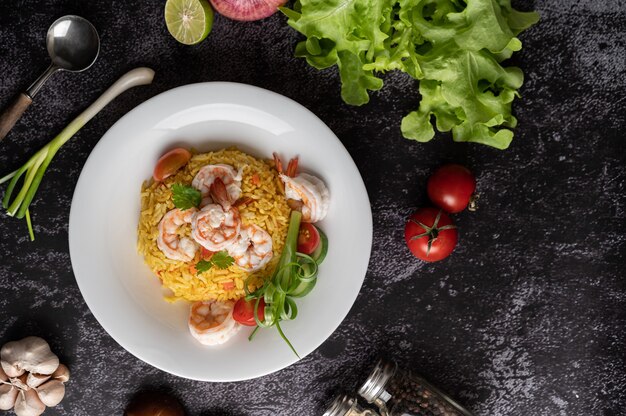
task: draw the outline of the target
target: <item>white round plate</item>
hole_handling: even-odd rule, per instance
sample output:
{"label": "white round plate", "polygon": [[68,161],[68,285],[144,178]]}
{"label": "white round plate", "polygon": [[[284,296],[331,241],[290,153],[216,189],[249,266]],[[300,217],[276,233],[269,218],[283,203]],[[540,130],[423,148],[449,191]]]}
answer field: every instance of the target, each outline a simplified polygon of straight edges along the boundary
{"label": "white round plate", "polygon": [[326,125],[303,106],[281,95],[248,85],[216,82],[183,86],[158,95],[134,109],[121,119],[103,136],[90,155],[78,180],[71,207],[69,226],[69,247],[75,276],[85,301],[100,324],[121,346],[140,359],[162,370],[186,378],[209,381],[236,381],[262,376],[293,364],[298,360],[274,328],[260,329],[251,343],[247,339],[251,329],[245,328],[223,346],[205,347],[196,342],[189,333],[187,325],[189,302],[166,303],[163,299],[160,283],[145,264],[136,249],[141,183],[151,177],[155,161],[169,149],[180,146],[205,151],[234,146],[258,157],[269,158],[275,150],[285,159],[299,154],[302,169],[317,175],[325,181],[330,191],[331,201],[328,216],[319,224],[329,238],[329,254],[320,269],[317,285],[309,295],[297,301],[300,314],[293,320],[280,325],[302,358],[308,355],[327,339],[344,319],[356,298],[367,270],[372,240],[372,221],[370,205],[364,183],[351,157],[338,139]]}

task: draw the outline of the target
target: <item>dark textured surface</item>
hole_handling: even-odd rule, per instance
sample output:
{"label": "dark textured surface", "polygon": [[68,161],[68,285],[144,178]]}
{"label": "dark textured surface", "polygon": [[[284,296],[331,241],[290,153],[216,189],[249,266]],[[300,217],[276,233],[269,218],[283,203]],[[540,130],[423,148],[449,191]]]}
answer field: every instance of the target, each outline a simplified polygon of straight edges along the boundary
{"label": "dark textured surface", "polygon": [[[32,209],[37,241],[28,242],[25,224],[0,213],[0,342],[35,333],[46,338],[74,371],[65,401],[47,415],[119,415],[130,397],[143,388],[172,389],[193,415],[316,415],[337,388],[354,389],[379,353],[391,355],[408,368],[415,369],[480,415],[626,415],[626,285],[624,276],[626,248],[626,144],[626,2],[619,0],[548,0],[520,4],[521,9],[537,8],[543,21],[522,36],[525,48],[515,59],[527,74],[522,96],[513,109],[520,122],[513,144],[507,151],[452,143],[447,137],[421,145],[401,138],[399,119],[416,106],[418,98],[414,82],[398,74],[387,75],[385,88],[364,108],[349,107],[340,101],[338,78],[334,70],[318,72],[292,56],[297,37],[279,14],[261,22],[242,24],[217,17],[212,35],[198,47],[181,47],[168,34],[162,20],[163,1],[4,1],[0,3],[0,103],[3,107],[45,69],[47,59],[43,41],[48,25],[59,15],[74,13],[88,17],[101,32],[102,49],[98,64],[83,74],[56,74],[0,148],[0,173],[10,172],[47,141],[126,70],[145,64],[157,70],[154,85],[130,90],[100,114],[63,148],[49,169]],[[250,83],[285,95],[307,106],[331,127],[354,157],[369,191],[374,218],[374,243],[369,271],[357,303],[334,335],[315,352],[294,366],[260,379],[239,383],[215,384],[190,381],[166,374],[130,356],[103,331],[85,304],[73,278],[68,251],[67,228],[71,196],[83,164],[96,142],[117,119],[147,98],[179,85],[214,79]],[[479,212],[456,215],[461,244],[448,260],[433,265],[417,262],[407,251],[402,236],[405,218],[418,206],[426,204],[424,182],[433,168],[445,161],[464,162],[476,172],[481,199]]]}

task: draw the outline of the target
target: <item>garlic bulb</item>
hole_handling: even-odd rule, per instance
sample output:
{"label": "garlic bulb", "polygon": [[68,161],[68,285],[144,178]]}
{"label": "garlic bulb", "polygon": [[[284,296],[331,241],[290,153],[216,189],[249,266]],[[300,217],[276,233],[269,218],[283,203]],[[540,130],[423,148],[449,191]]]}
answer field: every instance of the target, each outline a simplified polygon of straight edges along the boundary
{"label": "garlic bulb", "polygon": [[47,342],[39,337],[28,337],[21,340],[7,343],[0,350],[0,410],[9,410],[13,408],[16,416],[37,416],[43,413],[47,406],[55,406],[63,399],[65,392],[65,384],[69,379],[69,369],[64,365],[59,363],[58,357],[51,351]]}

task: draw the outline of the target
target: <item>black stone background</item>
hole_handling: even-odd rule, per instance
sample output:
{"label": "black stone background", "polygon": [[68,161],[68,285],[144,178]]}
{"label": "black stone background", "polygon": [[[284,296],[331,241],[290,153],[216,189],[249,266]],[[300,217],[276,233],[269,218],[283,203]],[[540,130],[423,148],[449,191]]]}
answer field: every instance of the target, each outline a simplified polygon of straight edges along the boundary
{"label": "black stone background", "polygon": [[[90,19],[101,33],[102,49],[98,63],[86,73],[54,75],[0,148],[0,174],[17,168],[128,69],[145,65],[157,70],[154,85],[132,89],[107,107],[58,153],[31,208],[38,240],[29,243],[25,224],[0,213],[0,342],[32,334],[43,336],[74,372],[64,401],[46,415],[118,415],[137,390],[155,388],[173,392],[193,415],[317,415],[337,389],[354,390],[379,354],[391,355],[404,366],[419,372],[480,415],[626,415],[626,286],[624,276],[626,223],[625,170],[626,4],[623,0],[546,0],[514,3],[522,10],[538,9],[543,20],[523,35],[524,50],[512,60],[523,68],[527,79],[513,110],[520,121],[511,147],[503,152],[480,145],[457,144],[444,136],[424,145],[402,139],[399,129],[400,118],[418,105],[416,83],[399,73],[385,75],[385,87],[364,107],[350,107],[341,101],[336,70],[316,71],[292,56],[298,37],[281,14],[254,23],[237,23],[217,16],[210,38],[197,47],[180,46],[168,35],[163,20],[163,1],[3,0],[0,4],[0,106],[26,87],[48,66],[43,38],[50,23],[61,15],[75,13]],[[277,373],[251,381],[219,384],[190,381],[161,372],[130,355],[103,331],[83,301],[73,276],[68,251],[67,228],[71,197],[81,169],[91,149],[112,124],[138,104],[159,93],[184,84],[217,80],[243,82],[272,90],[304,104],[330,126],[350,152],[362,174],[370,196],[374,221],[374,241],[369,269],[360,295],[344,323],[320,348],[300,362]],[[403,241],[404,219],[417,207],[426,205],[425,181],[434,168],[447,160],[464,163],[475,171],[481,196],[479,212],[456,215],[461,242],[451,257],[437,264],[423,264],[411,256]]]}

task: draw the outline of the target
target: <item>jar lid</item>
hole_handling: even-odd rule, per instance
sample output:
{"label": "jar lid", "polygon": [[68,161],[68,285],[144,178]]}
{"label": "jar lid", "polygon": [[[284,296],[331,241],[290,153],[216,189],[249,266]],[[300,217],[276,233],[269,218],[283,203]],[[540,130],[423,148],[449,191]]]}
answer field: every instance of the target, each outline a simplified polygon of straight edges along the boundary
{"label": "jar lid", "polygon": [[323,416],[345,416],[352,408],[355,402],[354,398],[350,397],[346,394],[342,394],[337,396],[331,404],[324,413]]}
{"label": "jar lid", "polygon": [[390,398],[389,394],[385,391],[385,387],[389,379],[395,372],[397,367],[396,363],[382,359],[380,359],[370,375],[359,389],[358,392],[368,403],[373,403],[376,399],[380,398],[383,402],[387,402]]}

